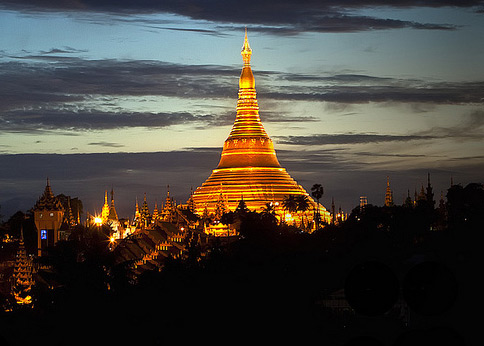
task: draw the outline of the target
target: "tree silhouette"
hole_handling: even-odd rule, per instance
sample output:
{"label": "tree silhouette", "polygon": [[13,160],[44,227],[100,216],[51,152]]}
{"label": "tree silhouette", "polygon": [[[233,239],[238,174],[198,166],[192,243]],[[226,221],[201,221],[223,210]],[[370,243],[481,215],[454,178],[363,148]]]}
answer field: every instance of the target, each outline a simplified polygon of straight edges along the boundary
{"label": "tree silhouette", "polygon": [[298,206],[298,204],[295,196],[294,195],[290,195],[285,197],[282,203],[284,209],[290,213],[294,213],[297,212]]}
{"label": "tree silhouette", "polygon": [[303,227],[305,228],[304,217],[305,212],[310,209],[310,204],[309,199],[307,195],[300,195],[296,197],[297,207],[297,211],[300,212],[301,212],[301,222]]}
{"label": "tree silhouette", "polygon": [[267,214],[274,214],[275,212],[274,204],[272,202],[267,202],[263,208],[262,213]]}
{"label": "tree silhouette", "polygon": [[314,184],[311,188],[311,195],[317,200],[316,219],[316,226],[318,230],[319,228],[320,217],[319,202],[320,198],[322,197],[324,193],[324,189],[322,185],[320,184]]}

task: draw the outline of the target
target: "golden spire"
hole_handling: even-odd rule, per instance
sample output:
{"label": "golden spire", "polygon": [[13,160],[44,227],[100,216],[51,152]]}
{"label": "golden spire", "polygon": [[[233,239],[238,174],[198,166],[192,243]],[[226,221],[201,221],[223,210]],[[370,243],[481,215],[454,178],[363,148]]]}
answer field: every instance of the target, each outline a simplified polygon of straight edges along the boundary
{"label": "golden spire", "polygon": [[108,202],[108,192],[109,191],[105,190],[104,203],[101,212],[101,218],[103,223],[105,223],[108,219],[110,208]]}
{"label": "golden spire", "polygon": [[[207,216],[211,214],[215,214],[222,199],[228,209],[233,210],[241,204],[241,195],[244,207],[259,211],[269,202],[282,204],[284,198],[290,195],[309,197],[312,207],[318,208],[301,185],[298,185],[278,162],[272,141],[266,132],[261,122],[255,86],[255,81],[250,64],[252,49],[250,48],[246,31],[241,54],[243,58],[243,66],[239,81],[239,89],[235,121],[230,133],[224,144],[219,164],[206,181],[193,194],[192,199],[196,214]],[[323,220],[329,220],[329,214],[324,207],[319,206]],[[221,188],[223,186],[223,193],[221,198]]]}
{"label": "golden spire", "polygon": [[242,54],[244,62],[239,82],[239,88],[238,99],[236,109],[237,115],[233,126],[228,138],[225,142],[220,162],[217,168],[246,167],[280,167],[273,145],[273,142],[267,134],[261,122],[255,86],[255,81],[250,64],[250,58],[252,51],[249,45],[246,30]]}
{"label": "golden spire", "polygon": [[394,205],[393,202],[393,193],[390,187],[389,176],[387,176],[387,185],[385,197],[385,206],[389,207]]}
{"label": "golden spire", "polygon": [[[242,48],[241,54],[243,58],[244,65],[242,71],[239,81],[239,89],[254,89],[255,87],[255,80],[251,69],[250,62],[252,51],[249,44],[247,34],[247,28],[245,34],[244,44]],[[254,93],[255,95],[255,89]]]}
{"label": "golden spire", "polygon": [[245,35],[244,44],[242,48],[241,55],[243,56],[244,66],[249,66],[250,64],[250,60],[252,52],[248,40],[247,32],[247,28],[245,28]]}

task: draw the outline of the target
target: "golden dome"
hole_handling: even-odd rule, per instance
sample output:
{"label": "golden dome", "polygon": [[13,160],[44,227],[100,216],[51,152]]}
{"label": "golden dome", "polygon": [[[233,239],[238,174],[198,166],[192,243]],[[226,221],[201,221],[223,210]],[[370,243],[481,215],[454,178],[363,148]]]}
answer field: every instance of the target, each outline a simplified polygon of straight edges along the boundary
{"label": "golden dome", "polygon": [[[196,211],[201,216],[206,209],[210,214],[214,212],[217,203],[222,195],[230,210],[235,210],[242,196],[248,208],[258,211],[269,202],[274,202],[279,206],[287,195],[304,195],[309,198],[313,207],[316,205],[305,190],[291,177],[278,161],[271,138],[267,134],[261,122],[255,87],[255,80],[250,65],[252,51],[249,45],[246,31],[242,54],[244,64],[239,82],[239,90],[236,110],[237,114],[234,124],[230,133],[224,144],[219,164],[206,181],[192,195]],[[320,207],[324,218],[330,217],[328,212],[322,207]]]}

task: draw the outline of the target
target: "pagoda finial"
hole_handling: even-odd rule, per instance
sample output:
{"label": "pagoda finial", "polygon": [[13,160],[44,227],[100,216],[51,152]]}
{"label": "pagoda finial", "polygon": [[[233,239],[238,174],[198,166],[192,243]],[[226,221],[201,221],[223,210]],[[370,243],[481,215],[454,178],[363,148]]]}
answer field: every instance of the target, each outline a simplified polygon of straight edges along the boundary
{"label": "pagoda finial", "polygon": [[244,44],[242,48],[241,54],[243,57],[244,65],[250,65],[250,60],[252,52],[252,50],[250,47],[248,40],[247,31],[247,26],[245,29],[245,35]]}
{"label": "pagoda finial", "polygon": [[53,198],[54,196],[50,185],[50,181],[48,177],[47,176],[46,186],[44,191],[44,195],[42,195],[46,198]]}

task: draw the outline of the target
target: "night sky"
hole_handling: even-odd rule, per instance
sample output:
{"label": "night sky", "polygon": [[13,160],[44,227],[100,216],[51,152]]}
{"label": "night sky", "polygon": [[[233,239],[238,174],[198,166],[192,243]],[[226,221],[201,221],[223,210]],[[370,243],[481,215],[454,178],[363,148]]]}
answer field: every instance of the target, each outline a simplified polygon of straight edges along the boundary
{"label": "night sky", "polygon": [[136,198],[142,202],[145,191],[151,208],[164,201],[168,184],[173,197],[184,204],[190,192],[204,181],[218,162],[223,144],[235,118],[244,29],[247,25],[262,122],[274,142],[280,163],[306,190],[316,183],[324,185],[323,205],[330,206],[332,198],[348,212],[359,203],[359,196],[366,195],[370,204],[383,205],[387,179],[389,175],[396,205],[426,182],[430,171],[436,199],[449,187],[451,175],[456,183],[484,182],[484,1],[422,1],[398,0],[390,2],[374,0],[350,1],[147,1],[80,0],[76,1],[0,1],[0,213],[6,218],[17,210],[31,209],[49,177],[55,194],[62,193],[83,199],[85,212],[100,212],[105,191],[113,188],[119,217],[132,217]]}

